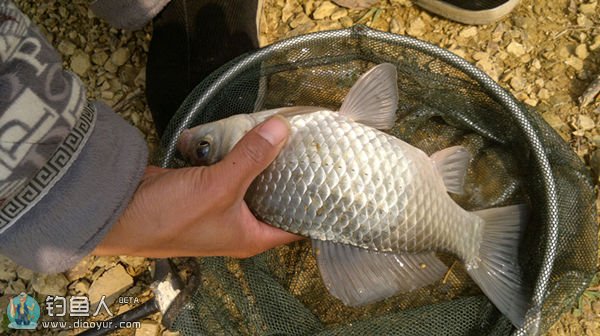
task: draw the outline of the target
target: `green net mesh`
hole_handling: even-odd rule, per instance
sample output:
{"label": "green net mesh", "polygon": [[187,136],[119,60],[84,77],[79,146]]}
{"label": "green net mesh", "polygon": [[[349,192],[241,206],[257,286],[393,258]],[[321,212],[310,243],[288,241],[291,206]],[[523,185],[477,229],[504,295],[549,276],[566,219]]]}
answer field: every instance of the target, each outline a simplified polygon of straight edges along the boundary
{"label": "green net mesh", "polygon": [[595,218],[593,185],[583,164],[564,141],[535,112],[528,109],[486,75],[458,56],[422,41],[357,26],[349,29],[316,33],[283,41],[230,62],[200,84],[187,98],[172,121],[162,141],[161,164],[166,167],[186,166],[175,151],[176,138],[184,128],[238,114],[284,106],[313,105],[337,110],[349,89],[359,76],[377,63],[388,62],[397,66],[400,97],[400,119],[390,133],[429,153],[454,145],[466,146],[474,157],[468,172],[465,194],[453,199],[466,209],[472,210],[526,202],[533,210],[520,249],[520,262],[532,294],[526,325],[518,331],[494,307],[467,275],[462,264],[449,254],[440,256],[450,269],[443,279],[422,289],[396,295],[383,301],[359,308],[346,307],[328,293],[323,284],[308,242],[299,242],[274,249],[250,259],[204,258],[197,260],[197,285],[190,289],[184,305],[177,307],[171,327],[186,335],[373,335],[386,334],[409,335],[533,335],[545,332],[585,289],[596,269],[597,225]]}

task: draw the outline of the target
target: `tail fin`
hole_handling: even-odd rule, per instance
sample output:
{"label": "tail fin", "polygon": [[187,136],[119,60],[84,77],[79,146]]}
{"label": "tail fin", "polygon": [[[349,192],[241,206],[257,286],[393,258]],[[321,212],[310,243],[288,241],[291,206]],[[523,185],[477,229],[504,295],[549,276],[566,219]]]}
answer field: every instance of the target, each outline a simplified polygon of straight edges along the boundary
{"label": "tail fin", "polygon": [[513,325],[517,327],[523,326],[525,317],[528,307],[528,290],[523,284],[518,262],[518,245],[527,216],[527,209],[525,205],[515,205],[505,207],[489,209],[473,212],[485,221],[483,235],[478,257],[473,265],[468,265],[468,273],[487,296],[503,314],[509,318]]}

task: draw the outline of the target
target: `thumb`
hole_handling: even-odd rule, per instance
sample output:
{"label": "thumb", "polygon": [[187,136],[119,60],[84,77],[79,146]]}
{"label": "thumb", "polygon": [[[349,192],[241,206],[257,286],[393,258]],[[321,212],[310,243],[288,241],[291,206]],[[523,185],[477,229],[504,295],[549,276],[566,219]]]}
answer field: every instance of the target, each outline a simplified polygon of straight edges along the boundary
{"label": "thumb", "polygon": [[254,178],[262,172],[275,158],[283,146],[289,134],[289,124],[285,118],[276,115],[248,132],[220,162],[210,167],[219,170],[218,174],[227,178],[227,182],[233,189],[237,189],[245,192]]}

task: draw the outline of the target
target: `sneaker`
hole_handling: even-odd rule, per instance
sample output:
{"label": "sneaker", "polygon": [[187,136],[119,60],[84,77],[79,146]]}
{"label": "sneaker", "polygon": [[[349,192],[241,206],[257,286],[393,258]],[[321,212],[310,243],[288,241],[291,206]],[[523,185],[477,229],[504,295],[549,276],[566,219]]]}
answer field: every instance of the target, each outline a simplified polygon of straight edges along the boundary
{"label": "sneaker", "polygon": [[457,22],[478,25],[492,23],[499,20],[510,13],[516,6],[520,0],[412,0],[415,4],[433,13]]}
{"label": "sneaker", "polygon": [[258,48],[257,13],[260,0],[233,1],[229,0],[172,0],[153,21],[153,34],[149,49],[146,74],[146,95],[148,104],[158,133],[161,137],[170,120],[188,94],[207,76],[222,65],[242,54]]}

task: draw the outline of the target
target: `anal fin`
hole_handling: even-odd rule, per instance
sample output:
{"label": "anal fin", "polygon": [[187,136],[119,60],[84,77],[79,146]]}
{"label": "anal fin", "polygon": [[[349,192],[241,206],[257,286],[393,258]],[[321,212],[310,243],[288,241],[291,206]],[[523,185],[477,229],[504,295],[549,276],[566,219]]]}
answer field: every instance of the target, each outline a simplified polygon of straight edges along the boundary
{"label": "anal fin", "polygon": [[360,306],[381,300],[400,292],[406,292],[420,288],[430,284],[443,277],[448,268],[437,258],[433,252],[396,254],[371,251],[353,246],[317,240],[312,240],[313,247],[324,283],[331,294],[349,306]]}

